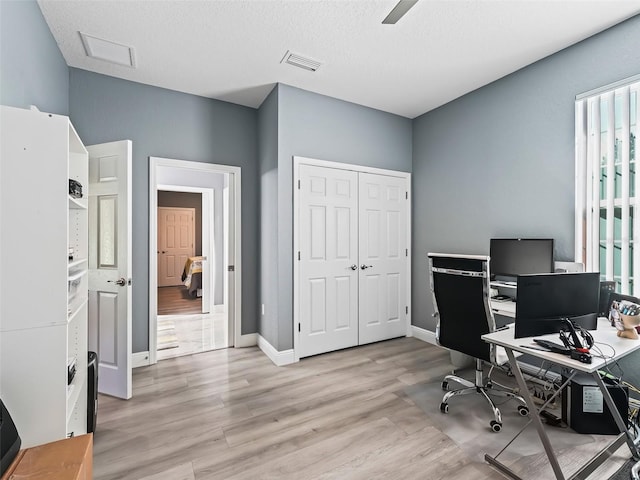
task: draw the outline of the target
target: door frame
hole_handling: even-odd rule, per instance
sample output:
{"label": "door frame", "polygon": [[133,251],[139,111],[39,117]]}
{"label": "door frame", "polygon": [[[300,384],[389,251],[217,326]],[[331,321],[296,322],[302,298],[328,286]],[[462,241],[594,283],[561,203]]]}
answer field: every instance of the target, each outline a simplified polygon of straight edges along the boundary
{"label": "door frame", "polygon": [[297,253],[299,249],[299,238],[298,231],[300,192],[298,188],[299,170],[301,165],[319,166],[333,169],[354,171],[360,173],[368,173],[405,178],[408,196],[406,229],[408,254],[406,258],[407,277],[406,290],[406,303],[408,310],[406,317],[406,336],[411,336],[411,314],[412,310],[411,299],[411,261],[412,257],[411,240],[411,221],[412,217],[411,202],[412,197],[411,186],[411,173],[352,164],[330,161],[299,156],[293,156],[293,247],[293,326],[292,324],[294,359],[295,363],[300,360],[298,344],[299,340],[299,334],[295,327],[299,320],[299,263],[297,259]]}
{"label": "door frame", "polygon": [[[214,191],[212,188],[157,184],[157,191],[167,191],[191,193],[197,193],[201,195],[201,211],[202,217],[201,221],[202,229],[201,247],[203,256],[207,257],[209,274],[206,277],[203,263],[202,289],[202,310],[211,312],[211,300],[215,286],[215,257],[216,247],[214,239],[213,224],[211,220],[214,211]],[[195,221],[194,223],[194,242],[195,240]],[[226,263],[222,268],[226,268]],[[157,267],[157,258],[156,260],[156,269]]]}
{"label": "door frame", "polygon": [[229,227],[225,238],[229,247],[228,262],[234,267],[232,271],[227,270],[225,278],[229,327],[229,346],[241,347],[242,343],[241,335],[242,291],[241,210],[241,167],[156,157],[149,156],[149,328],[149,364],[157,364],[157,253],[157,193],[158,189],[157,178],[158,168],[165,167],[191,171],[228,174],[228,185],[223,193],[223,198],[229,198]]}

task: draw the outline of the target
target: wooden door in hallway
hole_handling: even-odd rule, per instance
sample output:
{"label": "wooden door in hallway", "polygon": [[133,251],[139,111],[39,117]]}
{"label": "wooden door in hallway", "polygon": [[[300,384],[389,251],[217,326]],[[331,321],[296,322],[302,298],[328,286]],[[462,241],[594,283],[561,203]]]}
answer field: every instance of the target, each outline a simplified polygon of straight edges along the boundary
{"label": "wooden door in hallway", "polygon": [[182,285],[181,277],[187,259],[195,255],[194,237],[195,233],[195,208],[158,207],[158,287]]}

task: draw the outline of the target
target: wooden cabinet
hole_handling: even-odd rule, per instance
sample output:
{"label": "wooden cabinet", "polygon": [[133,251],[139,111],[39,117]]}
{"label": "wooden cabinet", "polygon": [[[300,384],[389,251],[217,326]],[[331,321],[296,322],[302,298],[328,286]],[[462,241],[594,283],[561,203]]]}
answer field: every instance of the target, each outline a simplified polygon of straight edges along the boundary
{"label": "wooden cabinet", "polygon": [[[68,117],[3,106],[0,112],[1,135],[0,158],[0,215],[3,221],[0,241],[0,396],[11,413],[25,448],[87,432],[87,294],[88,207],[86,190],[81,199],[69,196],[69,178],[78,181],[85,189],[88,184],[88,154]],[[75,360],[75,375],[68,385],[68,365]],[[69,248],[73,248],[73,260],[69,259]]]}
{"label": "wooden cabinet", "polygon": [[50,479],[63,480],[92,480],[92,434],[87,434],[26,449],[21,451],[2,477],[2,480]]}

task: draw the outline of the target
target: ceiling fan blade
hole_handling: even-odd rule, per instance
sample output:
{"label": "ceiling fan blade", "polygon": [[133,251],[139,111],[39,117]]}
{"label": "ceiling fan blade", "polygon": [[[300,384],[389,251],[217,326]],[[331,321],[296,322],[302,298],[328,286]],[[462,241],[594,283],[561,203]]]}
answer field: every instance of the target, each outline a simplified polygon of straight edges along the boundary
{"label": "ceiling fan blade", "polygon": [[382,22],[382,24],[395,24],[416,4],[418,0],[399,0],[398,4],[396,5]]}

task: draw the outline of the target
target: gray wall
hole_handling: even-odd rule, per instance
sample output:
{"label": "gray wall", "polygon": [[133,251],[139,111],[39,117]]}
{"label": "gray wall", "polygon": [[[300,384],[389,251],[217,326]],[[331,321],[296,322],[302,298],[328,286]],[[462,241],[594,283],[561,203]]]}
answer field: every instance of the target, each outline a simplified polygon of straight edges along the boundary
{"label": "gray wall", "polygon": [[413,126],[413,323],[428,330],[435,330],[427,267],[427,253],[431,251],[457,253],[488,254],[490,237],[553,237],[556,241],[555,260],[574,260],[574,105],[575,95],[640,73],[640,15],[625,22],[415,119]]}
{"label": "gray wall", "polygon": [[0,104],[16,107],[25,108],[34,105],[44,112],[68,115],[69,107],[69,75],[66,63],[35,1],[11,1],[1,0],[0,5]]}
{"label": "gray wall", "polygon": [[278,88],[274,87],[261,106],[258,113],[260,188],[260,297],[259,303],[263,303],[265,307],[264,315],[259,313],[258,332],[273,345],[277,338],[278,320],[278,233],[277,229],[278,217],[278,135],[279,131],[278,120]]}
{"label": "gray wall", "polygon": [[[276,297],[261,298],[268,311],[277,311],[276,317],[265,320],[270,326],[266,339],[280,351],[293,348],[293,156],[300,156],[359,165],[411,172],[412,166],[411,120],[391,114],[284,85],[278,85],[278,138],[277,193],[277,226],[269,224],[268,228],[277,228],[277,268],[272,272],[262,272],[262,278],[278,279]],[[273,203],[273,198],[265,198],[264,191],[261,199]],[[277,307],[268,306],[277,300]],[[278,323],[274,333],[273,323]]]}
{"label": "gray wall", "polygon": [[219,101],[171,91],[70,68],[70,116],[81,138],[86,145],[130,138],[133,143],[133,345],[133,352],[148,350],[149,201],[149,156],[240,166],[242,170],[242,248],[243,252],[242,289],[242,334],[256,332],[258,269],[258,262],[252,252],[258,252],[258,210],[257,110]]}

